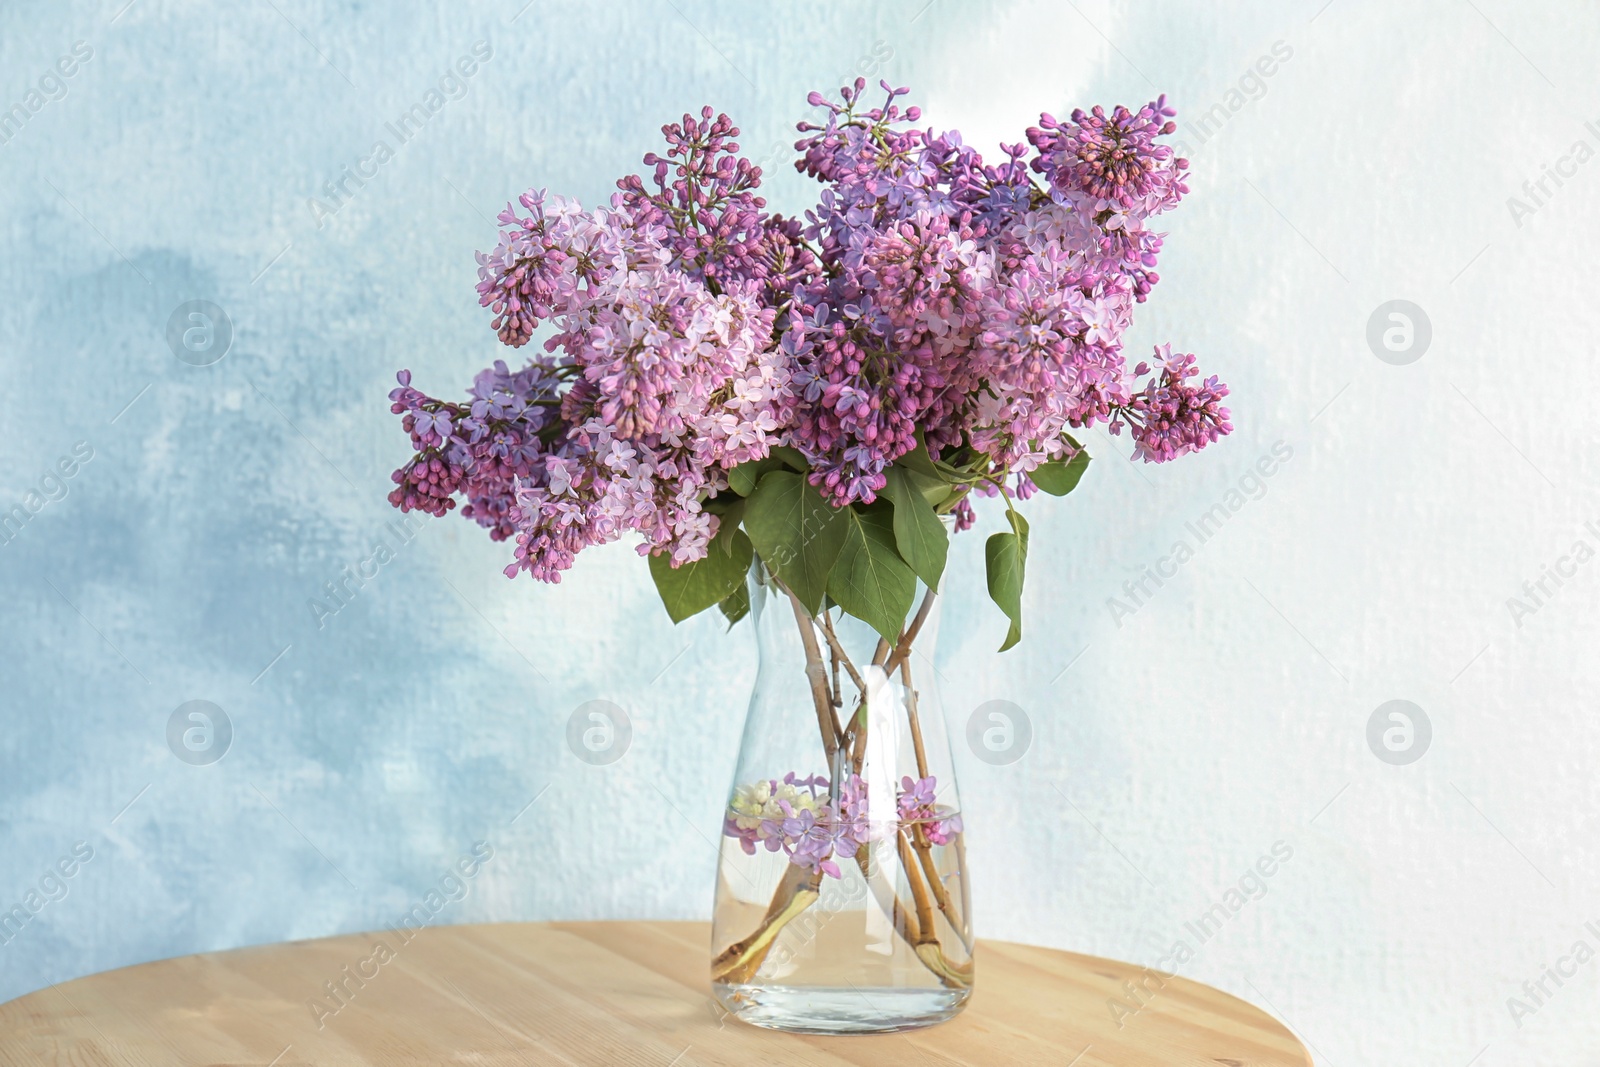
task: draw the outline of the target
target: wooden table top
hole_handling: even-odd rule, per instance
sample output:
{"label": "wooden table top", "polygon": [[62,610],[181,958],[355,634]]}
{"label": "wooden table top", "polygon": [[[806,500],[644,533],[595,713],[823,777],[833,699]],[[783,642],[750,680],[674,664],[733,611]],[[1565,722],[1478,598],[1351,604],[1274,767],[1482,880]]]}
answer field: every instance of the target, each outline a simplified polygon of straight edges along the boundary
{"label": "wooden table top", "polygon": [[[730,1019],[708,994],[708,925],[682,922],[592,922],[449,926],[422,929],[406,944],[390,931],[257,947],[153,962],[63,983],[0,1006],[0,1065],[123,1065],[149,1067],[450,1064],[696,1067],[1047,1065],[1051,1067],[1312,1067],[1309,1055],[1281,1024],[1246,1002],[1182,977],[1161,980],[1131,964],[1004,942],[980,942],[975,993],[966,1011],[948,1024],[904,1034],[858,1037],[797,1036],[757,1029]],[[1145,982],[1144,1006],[1117,1026],[1108,1003],[1113,997],[1136,1008],[1123,982]],[[345,992],[335,1001],[328,986],[342,983]]]}

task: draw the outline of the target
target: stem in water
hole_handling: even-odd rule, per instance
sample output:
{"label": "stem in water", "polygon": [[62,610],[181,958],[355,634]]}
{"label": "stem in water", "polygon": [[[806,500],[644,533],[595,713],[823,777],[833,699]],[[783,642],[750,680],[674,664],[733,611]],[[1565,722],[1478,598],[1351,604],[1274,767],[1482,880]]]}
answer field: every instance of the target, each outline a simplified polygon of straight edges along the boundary
{"label": "stem in water", "polygon": [[[877,904],[890,919],[895,930],[926,967],[948,988],[965,988],[971,985],[972,962],[956,965],[946,956],[937,934],[934,910],[936,906],[969,953],[971,948],[952,901],[938,873],[924,827],[918,824],[893,831],[893,845],[913,898],[912,908],[903,903],[880,865],[872,862],[870,844],[859,848],[854,858]],[[830,776],[830,800],[836,803],[847,773],[860,774],[866,756],[868,684],[846,654],[826,611],[819,626],[788,587],[776,582],[791,602],[805,653],[806,669]],[[819,899],[822,873],[791,864],[785,871],[761,922],[749,936],[727,947],[713,960],[712,977],[715,982],[743,984],[755,978],[782,929]],[[913,642],[927,620],[936,593],[929,589],[911,623],[893,646],[880,638],[870,668],[890,676],[899,669],[919,778],[927,778],[927,759],[908,662]],[[841,665],[858,689],[859,700],[847,726],[842,728],[835,710],[842,706],[839,677]],[[818,630],[828,645],[829,663],[824,665]],[[964,852],[959,836],[954,847]]]}
{"label": "stem in water", "polygon": [[813,621],[797,597],[785,586],[779,583],[784,593],[788,596],[799,627],[806,659],[806,672],[812,691],[824,748],[831,766],[834,754],[839,748],[844,738],[834,713],[832,697],[828,688],[827,673],[822,661]]}
{"label": "stem in water", "polygon": [[751,935],[729,946],[712,961],[712,981],[738,984],[748,982],[760,968],[777,936],[785,925],[816,901],[820,894],[821,872],[790,865],[779,885],[761,923]]}

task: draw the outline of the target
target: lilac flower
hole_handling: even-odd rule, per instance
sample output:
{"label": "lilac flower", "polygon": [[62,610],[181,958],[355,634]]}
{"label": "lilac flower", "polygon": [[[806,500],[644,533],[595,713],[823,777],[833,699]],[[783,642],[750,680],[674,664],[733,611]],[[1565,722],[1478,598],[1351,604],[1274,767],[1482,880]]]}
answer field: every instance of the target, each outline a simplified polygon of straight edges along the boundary
{"label": "lilac flower", "polygon": [[[1187,381],[1200,375],[1190,354],[1171,355],[1169,344],[1156,348],[1155,363],[1159,373],[1117,416],[1130,424],[1138,455],[1146,462],[1162,462],[1201,448],[1232,430],[1227,409],[1221,407],[1220,400],[1228,395],[1228,389],[1213,376],[1196,385]],[[1120,422],[1112,422],[1111,431],[1120,431]]]}
{"label": "lilac flower", "polygon": [[414,414],[414,432],[419,438],[441,443],[451,437],[452,426],[448,411],[442,409],[432,413],[419,409]]}
{"label": "lilac flower", "polygon": [[847,859],[854,858],[857,851],[868,844],[879,839],[881,835],[874,827],[869,816],[866,782],[859,775],[851,775],[841,786],[837,804],[836,817],[838,828],[835,840],[838,853]]}
{"label": "lilac flower", "polygon": [[1168,119],[1175,114],[1162,96],[1136,112],[1117,106],[1109,118],[1099,105],[1087,113],[1080,109],[1073,111],[1070,123],[1059,123],[1047,115],[1041,116],[1041,130],[1030,130],[1030,140],[1045,153],[1038,169],[1048,173],[1053,185],[1064,191],[1081,190],[1096,199],[1123,208],[1132,208],[1153,195],[1164,196],[1180,183],[1185,161],[1173,159],[1173,149],[1156,141],[1156,137],[1173,132],[1177,127]]}
{"label": "lilac flower", "polygon": [[822,776],[800,779],[792,771],[782,780],[765,780],[738,787],[732,796],[724,823],[724,835],[738,840],[744,853],[755,856],[760,846],[771,852],[783,851],[793,865],[838,879],[843,875],[837,860],[854,860],[859,850],[893,832],[920,826],[932,844],[947,845],[963,830],[960,816],[941,808],[935,801],[936,778],[904,779],[895,805],[899,830],[891,825],[874,825],[869,816],[867,784],[858,774],[843,780],[836,799],[827,799],[828,780]]}
{"label": "lilac flower", "polygon": [[511,516],[514,480],[531,476],[539,456],[561,432],[550,397],[560,372],[550,361],[536,361],[513,377],[502,362],[479,376],[480,388],[488,376],[508,382],[507,403],[479,412],[477,403],[465,406],[436,400],[411,387],[409,371],[398,374],[399,387],[391,392],[391,410],[404,416],[402,421],[416,451],[411,461],[392,475],[397,487],[388,497],[401,511],[420,510],[439,516],[454,508],[458,494],[468,502],[461,512],[489,528],[491,537],[503,540],[516,534]]}
{"label": "lilac flower", "polygon": [[917,127],[921,110],[901,105],[909,90],[881,82],[882,104],[869,105],[861,78],[834,99],[811,93],[818,120],[800,123],[795,168],[822,184],[815,206],[798,217],[767,213],[759,168],[738,154],[738,127],[709,108],[663,127],[666,154],[645,154],[648,177],[624,176],[607,206],[592,208],[532,189],[503,211],[497,247],[479,255],[478,295],[503,343],[522,348],[544,330],[543,352],[514,372],[501,361],[478,375],[465,403],[442,402],[413,388],[406,372],[390,399],[414,447],[389,497],[397,507],[440,515],[455,508],[517,546],[506,572],[556,582],[583,549],[637,533],[644,553],[666,553],[675,567],[704,557],[721,521],[703,505],[728,487],[727,471],[784,445],[800,451],[812,481],[835,506],[872,502],[885,485],[889,466],[923,443],[930,455],[979,472],[976,489],[952,504],[958,531],[974,524],[973,495],[1030,495],[1032,471],[1076,453],[1070,431],[1104,423],[1115,434],[1128,427],[1137,456],[1158,463],[1200,449],[1231,430],[1224,386],[1163,346],[1153,368],[1127,368],[1121,346],[1135,309],[1155,286],[1163,238],[1152,222],[1186,195],[1186,163],[1160,140],[1175,129],[1164,96],[1139,108],[1076,110],[1064,123],[1048,115],[990,162],[956,133]]}
{"label": "lilac flower", "polygon": [[[769,236],[763,198],[754,193],[760,184],[761,170],[737,154],[739,130],[725,114],[712,117],[712,108],[705,107],[698,120],[686,113],[681,122],[661,127],[669,148],[665,157],[648,152],[643,161],[654,168],[654,191],[648,191],[639,176],[627,176],[616,183],[623,192],[622,205],[641,226],[663,226],[674,265],[698,280],[729,284],[744,281],[767,283],[777,266],[771,254],[783,239]],[[677,178],[669,184],[667,177],[674,172]]]}
{"label": "lilac flower", "polygon": [[897,808],[902,827],[920,827],[930,842],[936,845],[946,845],[964,830],[960,814],[949,813],[938,804],[935,797],[936,777],[930,776],[915,780],[906,775],[902,779]]}
{"label": "lilac flower", "polygon": [[840,868],[832,859],[837,841],[838,825],[827,805],[823,805],[821,819],[815,811],[805,810],[783,824],[783,832],[788,839],[790,860],[794,865],[810,870],[819,870],[836,879],[843,877]]}

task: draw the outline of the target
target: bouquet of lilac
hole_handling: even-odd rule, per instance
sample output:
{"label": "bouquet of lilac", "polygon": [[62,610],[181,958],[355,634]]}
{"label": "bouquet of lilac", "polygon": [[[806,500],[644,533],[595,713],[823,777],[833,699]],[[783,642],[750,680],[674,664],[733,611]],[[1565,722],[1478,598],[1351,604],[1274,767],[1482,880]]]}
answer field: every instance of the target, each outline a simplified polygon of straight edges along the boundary
{"label": "bouquet of lilac", "polygon": [[919,581],[938,588],[950,535],[974,524],[974,497],[998,501],[1008,526],[986,542],[987,588],[1010,622],[1002,651],[1018,641],[1029,526],[1015,506],[1038,490],[1061,496],[1076,487],[1089,459],[1072,432],[1103,423],[1150,463],[1198,450],[1230,430],[1224,386],[1166,345],[1129,367],[1120,345],[1135,306],[1149,295],[1163,238],[1150,223],[1184,196],[1186,163],[1158,139],[1175,129],[1164,96],[1140,108],[1048,115],[989,163],[955,133],[916,128],[921,109],[896,102],[909,90],[881,84],[887,99],[868,108],[860,78],[836,102],[812,92],[819,120],[800,123],[797,168],[822,184],[817,203],[800,217],[771,213],[759,193],[761,170],[738,155],[737,128],[709,108],[664,127],[667,152],[643,157],[652,174],[622,178],[609,206],[590,209],[535,189],[502,212],[499,245],[479,258],[479,294],[503,343],[520,348],[548,325],[540,350],[515,371],[503,361],[479,373],[465,401],[438,400],[412,387],[408,371],[390,396],[416,452],[394,475],[393,505],[440,515],[456,507],[516,549],[508,571],[555,583],[583,549],[634,534],[674,622],[716,605],[734,622],[749,609],[745,577],[754,557],[814,617],[825,603],[868,623],[891,645],[903,639]]}
{"label": "bouquet of lilac", "polygon": [[[794,613],[808,692],[783,673],[760,671],[745,736],[765,738],[729,800],[715,919],[712,978],[723,1005],[758,1024],[826,1031],[898,1029],[945,1019],[964,1003],[975,973],[963,825],[946,756],[922,723],[910,652],[931,622],[952,533],[973,526],[977,498],[1004,509],[1005,526],[985,543],[988,592],[1010,621],[1002,651],[1019,641],[1029,527],[1016,505],[1039,491],[1062,496],[1078,485],[1090,459],[1073,433],[1103,423],[1150,463],[1198,450],[1230,431],[1224,387],[1165,345],[1130,367],[1121,350],[1134,307],[1150,294],[1162,238],[1150,223],[1184,196],[1186,163],[1159,139],[1175,129],[1163,97],[1140,108],[1046,116],[990,164],[952,132],[935,135],[885,82],[883,104],[867,107],[860,79],[835,102],[811,93],[819,120],[801,123],[796,167],[822,184],[817,203],[799,217],[767,212],[758,168],[738,155],[737,128],[709,108],[664,127],[666,154],[645,154],[649,177],[623,177],[609,206],[591,209],[536,189],[505,209],[498,247],[479,257],[479,293],[502,342],[517,349],[543,331],[541,350],[516,369],[501,361],[478,374],[466,401],[441,401],[413,388],[407,371],[390,397],[416,452],[395,475],[394,505],[441,515],[455,508],[517,547],[507,571],[555,583],[583,549],[633,535],[674,622],[716,606],[734,623],[755,607],[758,629]],[[817,918],[779,950],[779,935],[821,898],[825,878],[871,902],[900,947],[888,953],[868,924],[834,924],[827,941],[847,957],[826,962]],[[813,704],[821,747],[774,748],[795,735],[761,716],[801,711]],[[775,678],[782,697],[762,698],[760,676]]]}

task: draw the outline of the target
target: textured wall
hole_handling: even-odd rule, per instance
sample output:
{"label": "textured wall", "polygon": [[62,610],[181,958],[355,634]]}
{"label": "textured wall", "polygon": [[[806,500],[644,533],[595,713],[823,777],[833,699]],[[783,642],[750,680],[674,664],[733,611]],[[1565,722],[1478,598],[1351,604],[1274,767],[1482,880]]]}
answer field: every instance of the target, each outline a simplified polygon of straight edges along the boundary
{"label": "textured wall", "polygon": [[[434,392],[460,389],[498,350],[471,286],[498,207],[532,182],[598,200],[680,111],[709,101],[735,115],[758,159],[787,140],[808,89],[835,84],[863,58],[978,145],[1016,139],[1041,110],[1173,96],[1196,173],[1135,341],[1172,340],[1232,384],[1237,434],[1203,456],[1161,469],[1131,465],[1096,435],[1097,465],[1075,496],[1036,501],[1024,646],[995,656],[1004,623],[982,597],[980,537],[959,540],[942,645],[946,701],[960,719],[986,700],[1013,700],[1030,715],[1035,739],[1020,763],[962,764],[982,932],[1158,963],[1182,940],[1194,953],[1178,969],[1275,1010],[1330,1064],[1579,1062],[1600,1055],[1600,963],[1569,956],[1578,940],[1600,947],[1596,709],[1600,457],[1591,414],[1599,128],[1594,7],[1490,0],[1344,0],[1216,5],[887,3],[882,6],[496,3],[385,5],[280,0],[15,2],[0,11],[0,105],[28,111],[0,145],[0,509],[39,508],[0,544],[0,898],[40,906],[0,947],[0,999],[87,972],[173,954],[367,928],[394,921],[482,839],[495,855],[435,921],[708,915],[716,827],[749,678],[750,635],[704,617],[673,629],[627,547],[592,553],[555,589],[500,577],[505,551],[456,518],[397,529],[382,496],[405,446],[384,398],[400,365]],[[629,710],[633,745],[610,766],[581,764],[564,743],[568,714],[592,698]],[[224,708],[233,734],[224,760],[190,766],[168,748],[168,718],[195,699]],[[1411,700],[1432,727],[1423,757],[1398,766],[1367,741],[1375,708]],[[1209,941],[1186,929],[1280,841],[1293,854]],[[490,55],[407,141],[385,130],[481,40]],[[1421,307],[1432,339],[1399,355],[1369,343],[1369,319],[1391,299]],[[225,309],[232,338],[193,336],[166,336],[175,308],[198,299]],[[337,611],[310,606],[348,566],[373,576]],[[774,200],[797,206],[803,183],[775,166]],[[1204,541],[1189,526],[1218,503],[1226,517]],[[374,176],[329,196],[346,166]]]}

